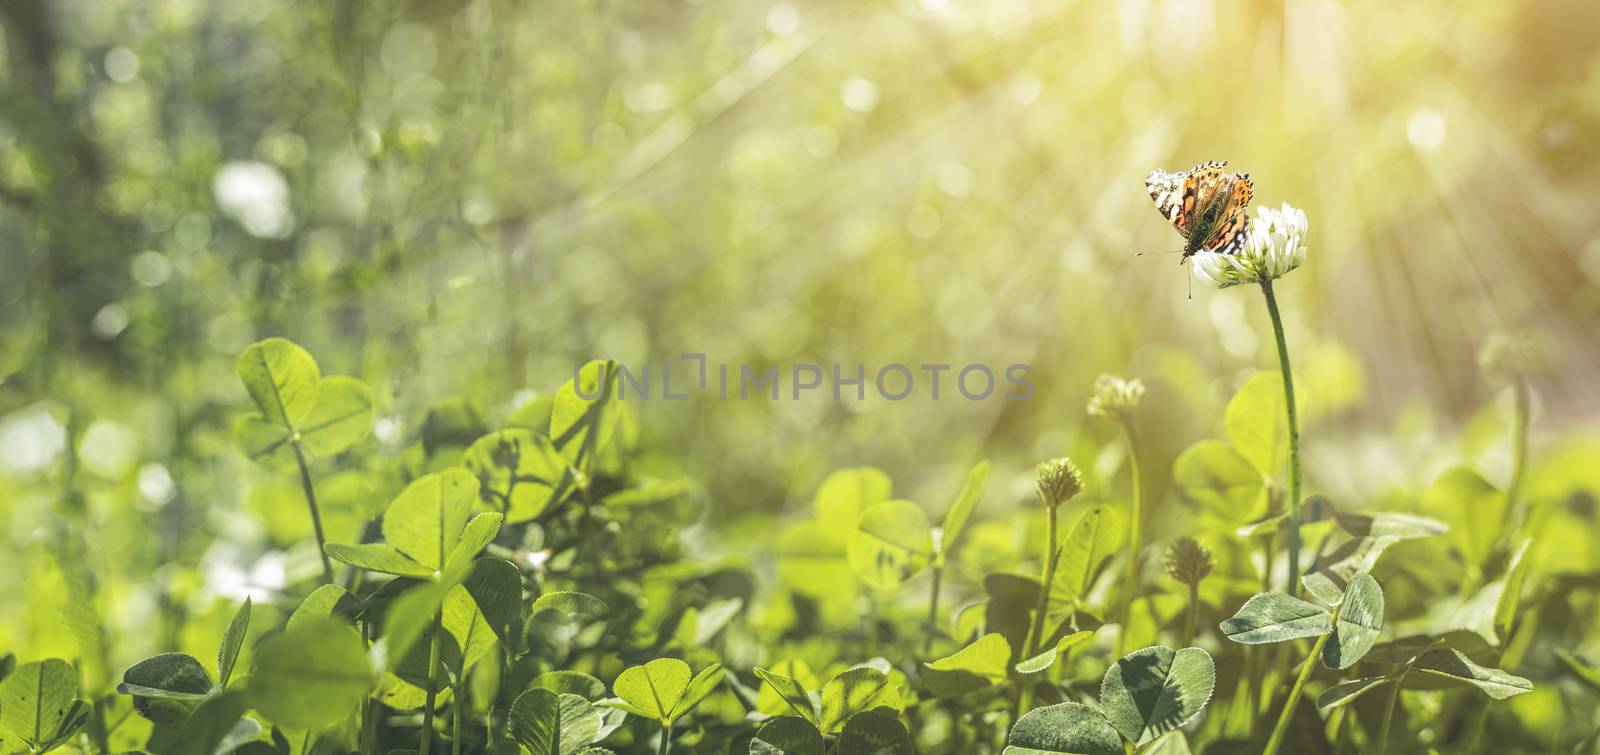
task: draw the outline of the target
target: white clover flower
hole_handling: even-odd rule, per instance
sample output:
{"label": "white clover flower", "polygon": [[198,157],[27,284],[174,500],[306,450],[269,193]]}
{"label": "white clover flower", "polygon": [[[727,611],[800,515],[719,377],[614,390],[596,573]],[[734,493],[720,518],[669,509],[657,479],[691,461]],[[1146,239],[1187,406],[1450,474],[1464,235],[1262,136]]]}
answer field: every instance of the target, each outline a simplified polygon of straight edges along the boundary
{"label": "white clover flower", "polygon": [[1131,420],[1144,395],[1145,387],[1140,379],[1127,379],[1107,374],[1101,374],[1095,382],[1093,394],[1087,406],[1087,410],[1090,415],[1103,417],[1123,422]]}
{"label": "white clover flower", "polygon": [[1281,209],[1258,208],[1258,217],[1254,219],[1242,250],[1236,254],[1226,254],[1210,251],[1200,251],[1193,259],[1194,274],[1200,281],[1220,289],[1235,285],[1277,279],[1304,263],[1307,251],[1306,237],[1308,225],[1306,213],[1284,202]]}

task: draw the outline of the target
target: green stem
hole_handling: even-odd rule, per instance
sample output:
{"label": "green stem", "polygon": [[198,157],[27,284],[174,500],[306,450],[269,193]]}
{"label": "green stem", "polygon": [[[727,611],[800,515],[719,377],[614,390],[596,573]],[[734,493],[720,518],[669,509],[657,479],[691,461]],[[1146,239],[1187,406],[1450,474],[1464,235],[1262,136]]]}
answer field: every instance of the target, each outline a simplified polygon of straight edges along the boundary
{"label": "green stem", "polygon": [[1197,626],[1198,612],[1198,584],[1193,582],[1189,586],[1189,601],[1187,615],[1183,631],[1181,647],[1187,648],[1192,645]]}
{"label": "green stem", "polygon": [[922,653],[926,656],[930,655],[934,637],[938,623],[937,615],[941,588],[943,568],[942,563],[935,565],[932,571],[932,583],[929,608]]}
{"label": "green stem", "polygon": [[330,558],[325,551],[326,540],[322,523],[308,466],[301,443],[296,440],[291,442],[299,470],[304,495],[308,505],[324,573],[323,580],[324,584],[331,584],[335,581]]}
{"label": "green stem", "polygon": [[[1058,505],[1047,503],[1048,523],[1044,566],[1032,624],[1026,643],[1026,651],[1021,657],[1031,658],[1037,655],[1044,630],[1045,620],[1049,605],[1050,588],[1057,565],[1058,517]],[[1033,685],[1023,680],[1018,692],[1015,709],[1012,718],[1013,723],[1027,710],[1032,698]]]}
{"label": "green stem", "polygon": [[1288,519],[1288,569],[1286,592],[1292,596],[1298,593],[1300,570],[1300,513],[1301,491],[1300,459],[1296,401],[1291,368],[1282,321],[1270,278],[1260,281],[1274,330],[1284,388],[1287,419],[1289,448],[1289,481],[1287,507]]}
{"label": "green stem", "polygon": [[1326,642],[1331,633],[1320,635],[1308,654],[1284,704],[1262,755],[1275,755],[1281,746],[1294,710],[1300,698],[1306,683]]}
{"label": "green stem", "polygon": [[1132,492],[1127,564],[1119,599],[1120,629],[1116,651],[1119,657],[1125,654],[1131,619],[1132,598],[1138,587],[1139,555],[1142,543],[1142,528],[1143,502],[1141,473],[1137,446],[1132,422],[1127,421],[1123,423],[1129,449],[1130,471],[1132,479]]}
{"label": "green stem", "polygon": [[667,755],[670,750],[670,745],[672,724],[668,723],[663,725],[659,746],[657,751],[658,755]]}
{"label": "green stem", "polygon": [[442,631],[442,612],[436,612],[430,637],[429,660],[422,737],[419,755],[429,755],[434,731],[433,721],[437,690],[436,683],[437,671],[440,661],[440,635]]}
{"label": "green stem", "polygon": [[453,687],[452,714],[452,755],[460,755],[461,749],[461,728],[462,686],[458,684]]}
{"label": "green stem", "polygon": [[1383,755],[1387,752],[1394,711],[1397,706],[1403,676],[1392,681],[1381,722],[1378,741],[1377,755]]}
{"label": "green stem", "polygon": [[1520,494],[1525,471],[1528,445],[1530,402],[1530,392],[1525,380],[1519,375],[1513,379],[1513,411],[1511,477],[1507,490],[1505,518],[1501,533],[1509,550],[1514,549],[1519,538],[1519,533],[1526,520]]}

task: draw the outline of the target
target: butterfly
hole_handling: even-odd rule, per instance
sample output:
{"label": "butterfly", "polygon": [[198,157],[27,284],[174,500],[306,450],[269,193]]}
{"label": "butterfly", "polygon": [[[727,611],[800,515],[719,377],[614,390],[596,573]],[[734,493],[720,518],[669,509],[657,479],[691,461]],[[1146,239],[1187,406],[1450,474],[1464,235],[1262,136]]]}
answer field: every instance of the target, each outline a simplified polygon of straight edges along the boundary
{"label": "butterfly", "polygon": [[1246,240],[1248,223],[1246,207],[1253,194],[1253,184],[1248,174],[1239,172],[1229,175],[1225,170],[1226,162],[1211,161],[1197,166],[1187,172],[1170,173],[1159,169],[1151,171],[1146,178],[1146,187],[1159,210],[1185,239],[1180,264],[1202,250],[1233,254],[1242,249]]}

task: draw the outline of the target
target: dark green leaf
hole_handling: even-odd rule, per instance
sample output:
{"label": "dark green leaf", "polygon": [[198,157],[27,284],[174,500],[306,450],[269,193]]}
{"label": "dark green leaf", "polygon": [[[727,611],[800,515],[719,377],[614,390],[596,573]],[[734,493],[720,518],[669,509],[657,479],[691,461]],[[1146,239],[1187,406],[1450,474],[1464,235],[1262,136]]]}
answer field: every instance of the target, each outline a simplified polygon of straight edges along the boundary
{"label": "dark green leaf", "polygon": [[133,695],[135,708],[141,715],[162,726],[173,727],[180,725],[199,702],[212,691],[213,684],[203,665],[193,657],[180,653],[165,653],[142,661],[129,668],[117,688],[120,693]]}
{"label": "dark green leaf", "polygon": [[893,716],[872,712],[863,712],[855,715],[847,721],[834,751],[835,755],[913,755],[914,751],[905,727]]}
{"label": "dark green leaf", "polygon": [[236,663],[247,633],[251,614],[251,600],[247,597],[228,625],[219,648],[218,661],[218,687],[226,687]]}
{"label": "dark green leaf", "polygon": [[1137,745],[1143,744],[1166,732],[1177,728],[1198,714],[1209,701],[1215,682],[1214,663],[1204,650],[1192,647],[1176,651],[1162,647],[1150,647],[1124,656],[1109,669],[1102,682],[1101,703],[1107,720],[1123,737]]}
{"label": "dark green leaf", "polygon": [[751,743],[749,751],[750,755],[824,755],[824,740],[817,728],[805,719],[794,716],[784,716],[772,720],[761,726]]}
{"label": "dark green leaf", "polygon": [[514,647],[513,624],[518,617],[522,599],[522,587],[521,574],[516,565],[502,559],[492,558],[479,558],[473,564],[472,569],[463,584],[488,622],[490,627],[507,647]]}
{"label": "dark green leaf", "polygon": [[1479,666],[1457,650],[1445,648],[1440,648],[1425,652],[1414,660],[1411,667],[1412,673],[1407,676],[1407,687],[1432,688],[1428,681],[1437,680],[1475,686],[1493,699],[1500,700],[1531,691],[1533,686],[1530,681],[1498,669]]}
{"label": "dark green leaf", "polygon": [[1333,634],[1323,646],[1322,661],[1328,668],[1343,670],[1352,666],[1370,651],[1382,629],[1384,617],[1384,597],[1378,582],[1369,574],[1362,574],[1354,579],[1347,588],[1336,619]]}
{"label": "dark green leaf", "polygon": [[1332,617],[1328,610],[1282,593],[1261,593],[1249,598],[1236,614],[1220,624],[1221,632],[1229,639],[1240,644],[1261,644],[1281,642],[1306,637],[1315,637],[1332,631]]}
{"label": "dark green leaf", "polygon": [[1020,717],[1010,732],[1008,745],[1001,755],[1120,755],[1124,752],[1121,735],[1101,713],[1085,705],[1068,702],[1035,709]]}

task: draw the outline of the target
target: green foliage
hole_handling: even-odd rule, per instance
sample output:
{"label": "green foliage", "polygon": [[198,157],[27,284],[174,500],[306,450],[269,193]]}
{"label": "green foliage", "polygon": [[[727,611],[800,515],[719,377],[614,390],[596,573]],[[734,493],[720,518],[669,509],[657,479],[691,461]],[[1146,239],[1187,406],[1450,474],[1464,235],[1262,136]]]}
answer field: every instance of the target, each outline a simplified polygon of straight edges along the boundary
{"label": "green foliage", "polygon": [[254,460],[264,460],[299,444],[317,456],[332,456],[343,452],[367,436],[373,424],[373,399],[369,388],[361,381],[347,377],[324,378],[315,360],[301,347],[283,338],[270,338],[248,347],[239,358],[235,370],[259,412],[240,417],[234,428],[234,441],[241,451]]}
{"label": "green foliage", "polygon": [[1086,705],[1068,702],[1036,709],[1022,716],[1013,728],[1003,755],[1119,755],[1124,752],[1121,735],[1101,713]]}
{"label": "green foliage", "polygon": [[903,708],[903,697],[886,672],[868,664],[851,668],[830,679],[821,690],[817,726],[825,734],[837,734],[850,719],[860,713],[882,709],[897,712]]}
{"label": "green foliage", "polygon": [[[705,490],[674,472],[658,450],[642,455],[634,410],[616,398],[617,365],[593,361],[563,387],[501,406],[452,399],[426,409],[412,439],[360,445],[372,424],[372,396],[352,378],[324,378],[308,353],[272,338],[247,350],[238,371],[257,409],[247,420],[270,449],[259,460],[303,453],[300,481],[269,478],[250,502],[293,567],[279,591],[197,616],[168,652],[126,666],[115,698],[96,694],[60,661],[0,670],[4,695],[48,680],[55,711],[25,722],[26,708],[0,706],[0,742],[14,750],[72,744],[167,753],[308,755],[448,747],[468,755],[712,752],[813,755],[969,755],[1139,752],[1148,755],[1261,747],[1269,732],[1251,732],[1248,700],[1280,708],[1285,751],[1371,744],[1389,717],[1394,740],[1417,738],[1427,715],[1457,723],[1444,741],[1462,748],[1471,722],[1455,701],[1541,700],[1554,692],[1518,674],[1531,648],[1549,647],[1552,617],[1571,620],[1559,596],[1589,589],[1582,572],[1552,572],[1535,525],[1498,534],[1461,533],[1460,501],[1486,509],[1464,526],[1484,528],[1524,514],[1470,466],[1454,466],[1435,482],[1417,511],[1345,508],[1318,494],[1298,504],[1313,554],[1296,596],[1257,588],[1283,572],[1285,431],[1281,382],[1269,373],[1248,378],[1222,414],[1222,440],[1203,440],[1180,452],[1171,472],[1171,498],[1199,507],[1198,518],[1156,496],[1144,524],[1159,536],[1203,532],[1215,564],[1181,585],[1158,578],[1149,563],[1134,562],[1129,620],[1101,614],[1122,601],[1123,583],[1102,579],[1127,541],[1128,510],[1102,478],[1120,462],[1108,454],[1085,468],[1082,496],[1062,505],[1057,542],[1041,543],[1045,512],[1037,505],[979,508],[991,482],[1011,473],[984,460],[970,468],[938,527],[876,467],[849,467],[824,475],[800,521],[723,521],[699,509]],[[89,579],[44,571],[64,591],[58,611],[70,642],[84,653],[111,652]],[[303,498],[341,524],[322,552],[351,567],[317,585],[306,574],[312,528],[272,525],[273,513]],[[1110,647],[1189,636],[1188,614],[1210,617],[1195,643],[1222,650],[1154,646],[1116,657]],[[1600,690],[1592,665],[1575,652],[1559,657],[1563,675]],[[1057,566],[1043,586],[1036,575],[1038,553],[1052,554]],[[1530,523],[1573,514],[1571,503],[1527,515]],[[1455,570],[1416,570],[1422,559],[1446,559]],[[352,410],[324,427],[318,418],[339,408]],[[344,452],[329,471],[308,464]],[[933,590],[909,589],[931,569]],[[1239,647],[1285,642],[1278,652]],[[1504,728],[1497,709],[1484,726]],[[1026,488],[1025,472],[1004,489]],[[1100,678],[1098,700],[1083,694]]]}
{"label": "green foliage", "polygon": [[1358,662],[1370,651],[1383,627],[1384,597],[1378,582],[1369,574],[1363,574],[1355,578],[1346,589],[1334,626],[1333,634],[1323,648],[1322,662],[1329,668],[1341,670],[1346,669]]}
{"label": "green foliage", "polygon": [[1126,539],[1126,517],[1113,507],[1102,504],[1086,509],[1071,525],[1060,547],[1061,553],[1050,587],[1050,606],[1059,615],[1067,615],[1081,607],[1102,569]]}
{"label": "green foliage", "polygon": [[715,663],[692,675],[688,664],[676,658],[661,658],[624,670],[612,685],[616,699],[606,700],[603,704],[620,709],[637,716],[658,721],[664,726],[668,726],[691,711],[713,692],[722,681],[724,673],[721,665]]}
{"label": "green foliage", "polygon": [[852,567],[864,582],[874,587],[885,588],[896,587],[927,568],[934,555],[934,542],[926,516],[915,503],[893,499],[871,505],[860,516],[857,529],[852,533],[847,549],[847,557]]}
{"label": "green foliage", "polygon": [[264,639],[256,648],[254,669],[248,684],[254,707],[270,719],[283,725],[303,729],[319,729],[351,715],[373,687],[373,676],[362,640],[353,630],[335,619],[315,619]]}
{"label": "green foliage", "polygon": [[1190,647],[1177,651],[1157,645],[1127,654],[1110,666],[1101,680],[1100,710],[1076,703],[1062,703],[1033,710],[1020,717],[1011,729],[1004,755],[1049,755],[1057,752],[1084,755],[1114,754],[1124,752],[1124,742],[1133,747],[1145,746],[1197,716],[1210,700],[1215,684],[1215,665],[1210,655],[1200,648]]}
{"label": "green foliage", "polygon": [[601,715],[590,701],[579,695],[558,693],[542,688],[531,688],[516,698],[508,714],[508,729],[513,739],[531,755],[573,755],[588,746],[598,737],[602,723]]}
{"label": "green foliage", "polygon": [[947,511],[941,527],[935,554],[935,566],[940,568],[944,566],[947,554],[951,552],[985,492],[989,481],[991,466],[989,460],[982,460],[973,466],[966,477],[964,484],[956,499]]}
{"label": "green foliage", "polygon": [[424,476],[409,485],[391,503],[383,515],[382,530],[388,542],[357,545],[329,544],[324,549],[335,559],[367,570],[404,576],[436,578],[447,570],[457,570],[467,563],[494,537],[502,520],[501,515],[492,513],[471,516],[471,507],[478,488],[477,480],[458,469]]}
{"label": "green foliage", "polygon": [[1414,686],[1422,688],[1436,688],[1441,683],[1471,685],[1495,700],[1501,700],[1531,691],[1534,687],[1529,680],[1492,668],[1485,668],[1474,663],[1461,652],[1452,648],[1437,648],[1423,653],[1410,663],[1411,671],[1417,675]]}
{"label": "green foliage", "polygon": [[7,751],[47,752],[61,746],[82,727],[89,713],[89,706],[77,698],[79,686],[76,670],[58,658],[15,666],[0,682],[0,742],[6,745]]}
{"label": "green foliage", "polygon": [[1108,670],[1102,682],[1101,701],[1107,720],[1123,738],[1139,746],[1182,725],[1200,712],[1209,701],[1215,684],[1214,664],[1208,653],[1196,647],[1175,651],[1161,646],[1136,651],[1122,658]]}
{"label": "green foliage", "polygon": [[950,656],[925,664],[923,677],[928,687],[934,694],[946,697],[958,697],[986,686],[1004,682],[1008,677],[1012,650],[1005,636],[991,632]]}
{"label": "green foliage", "polygon": [[1331,631],[1333,618],[1329,612],[1318,606],[1281,593],[1262,593],[1251,597],[1235,614],[1220,625],[1221,632],[1231,641],[1249,645],[1282,642],[1299,638],[1319,636]]}

